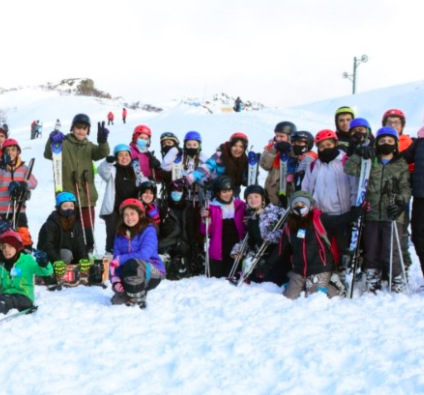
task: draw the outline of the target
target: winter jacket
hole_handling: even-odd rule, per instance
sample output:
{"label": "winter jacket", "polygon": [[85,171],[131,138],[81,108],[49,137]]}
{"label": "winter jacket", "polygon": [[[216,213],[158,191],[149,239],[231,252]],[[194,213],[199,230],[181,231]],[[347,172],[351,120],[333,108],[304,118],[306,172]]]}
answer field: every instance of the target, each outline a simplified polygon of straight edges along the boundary
{"label": "winter jacket", "polygon": [[[76,189],[73,178],[73,173],[76,172],[79,185],[79,191],[81,199],[81,207],[87,207],[89,205],[83,178],[83,172],[87,170],[91,206],[94,207],[98,199],[98,194],[95,187],[94,178],[93,161],[97,161],[104,158],[109,155],[110,151],[109,144],[107,143],[96,145],[87,139],[80,141],[70,132],[63,141],[62,146],[62,168],[63,190],[71,192],[77,197]],[[52,159],[51,142],[49,138],[46,144],[44,154],[45,159]]]}
{"label": "winter jacket", "polygon": [[193,226],[195,223],[195,214],[192,205],[186,206],[182,210],[181,221],[174,208],[166,207],[162,215],[160,230],[159,245],[160,252],[169,248],[175,246],[179,243],[184,242],[187,246],[194,242],[193,237],[194,230]]}
{"label": "winter jacket", "polygon": [[[98,168],[98,173],[103,180],[107,182],[105,192],[100,212],[100,216],[108,215],[114,212],[116,191],[115,184],[117,168],[113,163],[108,163],[105,159]],[[137,161],[133,161],[132,164],[135,173],[136,179],[136,186],[138,186],[143,182],[148,180],[144,175],[140,173]]]}
{"label": "winter jacket", "polygon": [[346,152],[348,149],[350,142],[350,137],[351,137],[349,132],[346,132],[336,131],[337,139],[338,137],[339,148],[344,152]]}
{"label": "winter jacket", "polygon": [[160,223],[160,213],[158,205],[154,203],[147,204],[147,205],[143,203],[145,210],[146,215],[150,217],[156,225],[159,225]]}
{"label": "winter jacket", "polygon": [[114,118],[114,114],[111,112],[109,112],[107,116],[107,117],[109,120],[113,120]]}
{"label": "winter jacket", "polygon": [[420,198],[424,198],[424,138],[420,138],[415,140],[414,142],[409,148],[402,152],[402,155],[409,164],[415,164],[414,170],[412,174],[412,193],[414,197]]}
{"label": "winter jacket", "polygon": [[318,159],[309,166],[302,183],[302,190],[311,194],[315,201],[315,206],[325,213],[332,215],[338,215],[348,212],[352,206],[356,205],[356,200],[358,181],[357,177],[347,175],[344,170],[344,165],[345,153],[341,153],[332,161],[328,163],[322,162]]}
{"label": "winter jacket", "polygon": [[[209,245],[209,255],[211,259],[222,261],[222,245],[223,221],[222,210],[218,202],[214,199],[211,203],[209,208],[210,212],[209,234],[210,238]],[[246,205],[242,200],[235,198],[237,199],[233,199],[234,205],[234,219],[238,234],[239,241],[244,237],[245,226],[243,221]],[[206,224],[202,221],[200,225],[200,229],[201,233],[206,235]]]}
{"label": "winter jacket", "polygon": [[73,253],[74,262],[77,262],[81,259],[87,259],[88,256],[84,242],[83,232],[80,223],[75,221],[71,231],[64,231],[59,221],[60,215],[55,209],[49,216],[47,220],[40,229],[38,240],[37,249],[44,251],[47,253],[50,262],[60,261],[61,257],[60,250],[63,248],[68,249]]}
{"label": "winter jacket", "polygon": [[[368,184],[366,200],[370,205],[370,211],[366,212],[365,221],[391,221],[387,213],[387,209],[390,204],[390,197],[386,189],[389,182],[394,181],[396,185],[395,200],[401,200],[406,204],[409,200],[411,196],[410,179],[408,166],[403,158],[398,154],[385,166],[378,157],[374,159]],[[346,173],[353,176],[360,176],[361,157],[355,154],[346,162],[345,169]],[[403,212],[395,221],[402,223],[404,218]]]}
{"label": "winter jacket", "polygon": [[[399,149],[399,152],[402,152],[409,148],[413,142],[413,141],[410,136],[403,134],[399,136],[399,141],[398,145]],[[411,172],[411,175],[414,170],[414,165],[412,162],[409,166],[410,174]]]}
{"label": "winter jacket", "polygon": [[41,268],[30,254],[21,253],[17,261],[10,272],[5,268],[3,263],[0,263],[0,288],[1,294],[20,294],[26,296],[34,303],[34,275],[43,276],[49,276],[53,274],[53,269],[51,264],[49,263],[46,268]]}
{"label": "winter jacket", "polygon": [[151,174],[153,174],[152,170],[150,166],[150,156],[152,155],[149,151],[143,152],[142,153],[135,142],[131,142],[130,145],[130,151],[132,159],[134,159],[138,160],[142,174],[149,179],[152,179],[153,175]]}
{"label": "winter jacket", "polygon": [[120,265],[115,273],[119,276],[120,269],[125,262],[130,259],[135,259],[147,261],[157,268],[165,276],[165,267],[161,259],[158,254],[158,238],[156,230],[153,225],[148,225],[143,232],[135,235],[132,239],[128,236],[124,236],[120,234],[116,234],[113,251],[113,259],[119,257],[119,263]]}
{"label": "winter jacket", "polygon": [[[4,168],[0,169],[0,213],[7,213],[10,199],[9,186],[12,181],[24,181],[26,175],[28,171],[28,167],[25,163],[20,160],[18,156],[17,167],[10,167],[9,165]],[[29,190],[35,189],[38,183],[33,174],[32,173],[30,177],[27,181]],[[21,210],[22,213],[24,213],[26,208],[26,204],[23,204]]]}

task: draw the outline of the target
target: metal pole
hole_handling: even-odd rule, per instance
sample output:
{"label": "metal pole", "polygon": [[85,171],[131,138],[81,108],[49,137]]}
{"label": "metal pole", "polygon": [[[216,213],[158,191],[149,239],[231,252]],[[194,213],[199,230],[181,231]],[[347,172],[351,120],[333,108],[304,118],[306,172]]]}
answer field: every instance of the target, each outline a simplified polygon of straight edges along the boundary
{"label": "metal pole", "polygon": [[358,58],[354,57],[353,73],[352,88],[352,93],[355,94],[356,92],[356,75],[357,63],[357,59]]}

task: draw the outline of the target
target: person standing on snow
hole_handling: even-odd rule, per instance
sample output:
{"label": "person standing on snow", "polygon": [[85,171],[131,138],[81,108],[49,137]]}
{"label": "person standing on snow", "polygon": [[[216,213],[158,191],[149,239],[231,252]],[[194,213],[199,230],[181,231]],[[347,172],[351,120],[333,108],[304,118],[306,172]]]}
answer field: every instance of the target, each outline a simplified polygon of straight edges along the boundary
{"label": "person standing on snow", "polygon": [[123,108],[122,113],[122,119],[124,124],[126,123],[127,113],[127,109],[125,108]]}
{"label": "person standing on snow", "polygon": [[350,123],[355,116],[353,109],[347,106],[342,106],[336,110],[335,116],[336,134],[338,139],[339,145],[339,149],[345,152],[349,146],[350,138],[349,129]]}
{"label": "person standing on snow", "polygon": [[107,123],[108,127],[110,125],[114,125],[114,114],[110,111],[107,116],[108,121],[108,125]]}
{"label": "person standing on snow", "polygon": [[241,112],[243,104],[242,99],[241,101],[240,97],[237,97],[235,101],[234,106],[233,108],[235,112]]}

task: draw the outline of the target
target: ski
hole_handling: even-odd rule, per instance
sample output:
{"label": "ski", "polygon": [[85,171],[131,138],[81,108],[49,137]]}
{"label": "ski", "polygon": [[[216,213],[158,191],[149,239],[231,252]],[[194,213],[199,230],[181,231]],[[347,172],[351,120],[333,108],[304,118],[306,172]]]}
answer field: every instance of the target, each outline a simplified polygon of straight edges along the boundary
{"label": "ski", "polygon": [[174,162],[172,164],[172,179],[173,181],[179,179],[183,177],[183,170],[182,155],[178,155]]}
{"label": "ski", "polygon": [[252,150],[253,146],[250,151],[248,153],[248,186],[251,185],[256,185],[258,180],[258,172],[259,158],[259,154],[256,153]]}
{"label": "ski", "polygon": [[[351,299],[353,296],[353,292],[355,284],[355,278],[357,274],[360,250],[360,242],[363,224],[363,215],[360,215],[352,229],[352,233],[349,248],[349,255],[347,258],[350,262],[346,266],[346,277],[350,277],[350,279],[346,278],[346,282],[348,282],[349,286],[348,294]],[[356,203],[356,206],[361,207],[365,201],[372,163],[371,159],[362,159]]]}
{"label": "ski", "polygon": [[289,155],[287,154],[280,154],[279,178],[279,195],[283,195],[286,196],[287,194],[287,183],[288,165]]}
{"label": "ski", "polygon": [[1,319],[0,320],[0,324],[5,322],[10,321],[22,315],[30,314],[35,312],[38,308],[38,306],[33,306],[31,307],[21,311],[7,316]]}
{"label": "ski", "polygon": [[63,191],[62,167],[62,142],[58,143],[53,143],[52,141],[51,148],[52,153],[53,173],[54,185],[55,191],[55,195]]}

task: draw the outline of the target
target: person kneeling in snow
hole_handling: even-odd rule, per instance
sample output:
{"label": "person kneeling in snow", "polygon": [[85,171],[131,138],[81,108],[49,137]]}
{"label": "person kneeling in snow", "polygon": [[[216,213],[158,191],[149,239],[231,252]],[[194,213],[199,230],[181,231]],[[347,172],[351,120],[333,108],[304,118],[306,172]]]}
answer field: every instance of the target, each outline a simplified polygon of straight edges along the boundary
{"label": "person kneeling in snow", "polygon": [[5,232],[0,236],[0,240],[3,257],[0,263],[0,313],[6,314],[10,310],[15,308],[21,311],[34,307],[34,275],[47,276],[53,274],[53,269],[45,253],[41,251],[34,252],[35,259],[29,254],[22,253],[24,247],[21,236],[16,232],[11,230]]}
{"label": "person kneeling in snow", "polygon": [[288,222],[283,231],[281,241],[281,252],[288,248],[292,253],[293,272],[289,274],[290,280],[283,293],[288,298],[297,299],[302,291],[306,291],[306,295],[320,291],[325,293],[330,297],[335,296],[339,293],[330,283],[331,274],[335,267],[335,262],[328,237],[327,232],[335,232],[358,218],[363,208],[352,207],[347,213],[339,215],[329,215],[313,208],[314,201],[311,195],[303,191],[294,192],[290,202]]}
{"label": "person kneeling in snow", "polygon": [[165,267],[158,254],[158,241],[157,230],[151,219],[145,215],[144,206],[139,200],[130,198],[123,201],[119,209],[121,217],[118,225],[113,252],[113,259],[110,265],[110,275],[112,286],[115,294],[111,300],[112,304],[117,304],[138,305],[141,309],[146,307],[146,297],[147,291],[156,288],[165,276]]}

